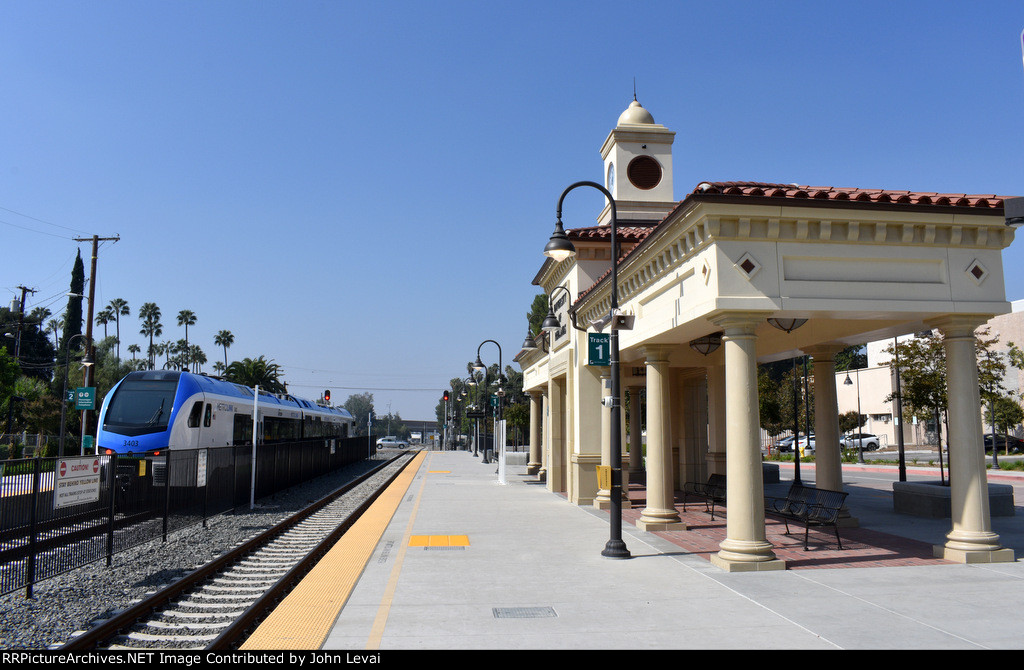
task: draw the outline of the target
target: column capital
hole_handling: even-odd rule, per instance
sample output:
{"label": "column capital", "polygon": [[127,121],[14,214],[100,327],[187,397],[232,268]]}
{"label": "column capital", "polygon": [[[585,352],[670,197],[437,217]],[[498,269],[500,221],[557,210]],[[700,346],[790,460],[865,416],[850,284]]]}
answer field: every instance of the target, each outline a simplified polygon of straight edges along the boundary
{"label": "column capital", "polygon": [[673,345],[647,345],[640,350],[645,360],[645,365],[654,362],[667,362],[670,353],[674,347]]}
{"label": "column capital", "polygon": [[926,325],[938,329],[947,337],[958,337],[973,336],[975,330],[992,318],[993,315],[973,314],[949,314],[926,321]]}
{"label": "column capital", "polygon": [[824,343],[801,348],[805,353],[817,361],[820,360],[829,360],[833,361],[836,354],[846,347],[836,343]]}
{"label": "column capital", "polygon": [[738,312],[719,312],[708,317],[708,321],[722,328],[727,336],[731,333],[734,334],[752,334],[756,328],[775,312]]}

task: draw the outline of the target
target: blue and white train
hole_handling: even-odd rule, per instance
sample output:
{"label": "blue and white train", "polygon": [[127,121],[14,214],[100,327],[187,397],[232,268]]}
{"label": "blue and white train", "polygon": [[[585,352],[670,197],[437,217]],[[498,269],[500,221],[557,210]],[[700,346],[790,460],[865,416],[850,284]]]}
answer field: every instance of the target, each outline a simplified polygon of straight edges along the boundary
{"label": "blue and white train", "polygon": [[[253,443],[254,390],[246,386],[203,375],[178,371],[154,370],[130,373],[111,389],[102,403],[97,434],[97,453],[141,456],[154,455],[166,449],[201,449]],[[321,406],[315,402],[287,395],[276,395],[261,391],[256,406],[258,415],[255,427],[259,442],[286,441],[320,437],[337,438],[354,436],[355,422],[351,414],[342,408]]]}

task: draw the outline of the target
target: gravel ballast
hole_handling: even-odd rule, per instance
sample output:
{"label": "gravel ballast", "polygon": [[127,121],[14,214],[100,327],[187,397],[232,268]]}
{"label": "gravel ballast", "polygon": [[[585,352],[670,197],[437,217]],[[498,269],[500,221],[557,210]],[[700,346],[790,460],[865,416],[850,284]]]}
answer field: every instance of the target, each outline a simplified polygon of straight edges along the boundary
{"label": "gravel ballast", "polygon": [[[255,509],[242,508],[208,519],[206,529],[200,524],[172,533],[166,542],[158,539],[114,555],[111,567],[102,560],[40,582],[34,586],[32,599],[26,599],[24,589],[0,597],[0,649],[42,649],[55,648],[99,620],[106,618],[189,573],[375,467],[391,455],[380,454],[377,459],[360,462],[258,501]],[[367,485],[374,488],[390,475],[384,471],[371,478]]]}

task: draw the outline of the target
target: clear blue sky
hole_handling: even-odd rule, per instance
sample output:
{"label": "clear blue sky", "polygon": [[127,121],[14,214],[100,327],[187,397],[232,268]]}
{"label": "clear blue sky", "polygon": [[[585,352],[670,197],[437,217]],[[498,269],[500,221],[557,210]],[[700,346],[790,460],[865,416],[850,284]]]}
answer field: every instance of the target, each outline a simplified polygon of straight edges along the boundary
{"label": "clear blue sky", "polygon": [[[191,308],[199,320],[188,332],[213,362],[223,355],[212,339],[221,328],[235,333],[229,359],[264,355],[283,366],[292,392],[312,397],[331,387],[334,399],[371,389],[379,412],[398,411],[406,419],[432,418],[440,392],[489,338],[500,342],[505,365],[518,353],[558,195],[575,180],[602,180],[599,147],[634,93],[659,122],[677,132],[674,148],[675,196],[680,200],[702,180],[757,180],[830,186],[1024,195],[1024,69],[1021,50],[1024,3],[1014,2],[620,2],[88,1],[0,0],[0,172],[1,298],[7,303],[21,284],[38,290],[27,304],[62,312],[78,237],[119,235],[122,241],[100,248],[96,307],[124,297],[133,309],[121,340],[141,343],[136,309],[145,301],[161,306],[166,339],[182,338],[175,314]],[[592,225],[602,205],[600,194],[575,191],[564,209],[567,228]],[[1018,240],[1005,254],[1007,299],[1024,299],[1024,242]],[[497,346],[484,344],[484,362],[497,363]]]}

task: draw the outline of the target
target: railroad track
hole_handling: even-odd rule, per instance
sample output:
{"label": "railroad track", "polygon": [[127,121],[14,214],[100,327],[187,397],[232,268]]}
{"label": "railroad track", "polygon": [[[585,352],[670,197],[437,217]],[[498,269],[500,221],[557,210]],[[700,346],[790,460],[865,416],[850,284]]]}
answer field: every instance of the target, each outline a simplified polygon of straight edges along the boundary
{"label": "railroad track", "polygon": [[[406,451],[231,551],[111,618],[71,639],[61,649],[68,650],[116,649],[228,650],[237,648],[259,624],[412,460],[412,452]],[[367,493],[355,489],[380,472],[388,475],[385,482]]]}

